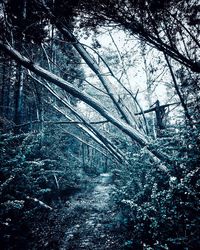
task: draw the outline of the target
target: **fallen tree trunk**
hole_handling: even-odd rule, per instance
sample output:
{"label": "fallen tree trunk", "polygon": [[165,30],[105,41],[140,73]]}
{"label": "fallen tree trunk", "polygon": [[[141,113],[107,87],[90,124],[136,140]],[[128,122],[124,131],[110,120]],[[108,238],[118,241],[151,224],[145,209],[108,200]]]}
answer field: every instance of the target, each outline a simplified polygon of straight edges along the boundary
{"label": "fallen tree trunk", "polygon": [[[124,161],[125,159],[122,152],[110,141],[104,136],[93,126],[87,121],[86,121],[84,117],[79,114],[78,113],[69,103],[60,96],[52,89],[48,83],[47,82],[48,85],[42,83],[42,82],[30,75],[30,77],[47,89],[49,93],[53,95],[58,100],[68,109],[81,121],[84,123],[82,124],[78,124],[76,125],[80,128],[87,134],[95,141],[103,147],[107,149],[111,154],[114,158],[115,158],[120,162]],[[68,120],[72,121],[71,117],[69,115],[65,114],[59,109],[57,107],[53,106],[58,111],[64,115]]]}
{"label": "fallen tree trunk", "polygon": [[26,68],[33,72],[39,76],[53,83],[66,91],[73,96],[84,102],[98,112],[101,116],[105,118],[114,125],[136,142],[142,147],[146,147],[148,151],[154,155],[154,160],[158,163],[162,162],[166,162],[171,163],[171,161],[168,156],[159,151],[152,148],[147,137],[136,130],[128,124],[112,115],[101,103],[91,96],[82,91],[78,89],[68,82],[60,77],[50,72],[36,64],[35,64],[17,51],[11,46],[7,45],[0,41],[0,49],[7,53],[10,57],[17,61]]}
{"label": "fallen tree trunk", "polygon": [[126,121],[129,125],[133,125],[131,120],[128,115],[127,111],[124,109],[123,105],[120,105],[119,101],[114,88],[112,88],[112,84],[111,83],[106,76],[102,73],[100,68],[99,66],[86,50],[84,47],[67,27],[61,22],[59,22],[57,18],[53,14],[51,10],[45,3],[46,2],[42,0],[43,7],[45,11],[48,15],[50,20],[54,23],[59,32],[69,41],[92,71],[94,72],[102,84],[113,103],[116,109],[119,113],[124,121]]}

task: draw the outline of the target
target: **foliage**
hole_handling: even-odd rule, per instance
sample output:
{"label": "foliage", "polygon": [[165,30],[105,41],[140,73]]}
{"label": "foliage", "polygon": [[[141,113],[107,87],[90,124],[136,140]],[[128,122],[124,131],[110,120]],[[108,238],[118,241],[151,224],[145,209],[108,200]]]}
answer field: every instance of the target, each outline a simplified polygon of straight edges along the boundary
{"label": "foliage", "polygon": [[[70,195],[80,188],[77,175],[79,171],[69,161],[66,155],[57,155],[52,145],[51,138],[46,135],[29,133],[20,135],[6,134],[1,135],[0,155],[1,169],[1,183],[0,188],[1,196],[1,245],[2,249],[15,249],[23,248],[30,249],[34,248],[38,249],[39,246],[45,244],[45,241],[49,241],[49,236],[52,232],[56,218],[56,209],[67,200]],[[72,141],[68,136],[62,143],[59,148],[63,148],[63,145],[67,145],[67,140],[72,146]],[[61,231],[58,237],[61,237]]]}
{"label": "foliage", "polygon": [[[180,130],[178,134],[179,140],[174,138],[168,137],[161,138],[156,146],[164,147],[167,152],[174,156],[174,165],[169,174],[164,176],[163,173],[153,167],[143,160],[139,159],[137,155],[133,156],[135,158],[132,162],[133,168],[131,176],[123,176],[118,184],[117,192],[114,197],[125,218],[128,220],[125,226],[127,231],[132,242],[136,241],[142,246],[147,246],[158,249],[197,249],[200,243],[199,236],[200,232],[199,223],[199,193],[200,189],[199,180],[200,175],[199,164],[200,160],[198,154],[199,150],[195,141],[196,135],[190,132],[190,136],[185,128]],[[182,139],[180,142],[180,135]]]}
{"label": "foliage", "polygon": [[[159,1],[155,0],[133,1],[125,1],[114,0],[94,1],[87,1],[81,2],[82,10],[81,8],[80,15],[82,16],[81,21],[82,26],[94,29],[105,24],[109,26],[116,25],[133,34],[138,36],[143,41],[150,44],[192,70],[192,71],[200,73],[200,69],[198,61],[196,60],[200,45],[195,36],[198,37],[198,28],[199,20],[197,16],[197,10],[199,7],[198,1],[187,1],[187,4],[184,0],[176,1]],[[86,11],[82,11],[83,8]]]}
{"label": "foliage", "polygon": [[[3,249],[57,249],[64,238],[66,227],[73,227],[74,222],[79,223],[89,216],[90,192],[87,198],[88,204],[69,205],[68,198],[77,191],[90,190],[95,186],[94,181],[97,175],[105,171],[112,171],[115,187],[112,198],[113,203],[109,215],[115,210],[116,217],[105,216],[108,226],[117,235],[122,232],[123,237],[120,238],[120,249],[197,249],[200,244],[199,235],[199,193],[200,189],[199,170],[200,159],[199,116],[199,74],[198,50],[200,46],[196,38],[199,32],[197,10],[199,6],[197,1],[167,1],[153,0],[131,1],[108,0],[100,1],[44,1],[48,6],[43,6],[42,1],[8,0],[0,5],[1,47],[9,44],[32,61],[27,68],[31,69],[37,62],[51,73],[56,74],[77,87],[76,98],[83,94],[83,80],[89,95],[81,99],[100,113],[89,110],[63,89],[51,85],[43,79],[35,76],[25,68],[15,62],[3,53],[0,57],[1,92],[0,115],[1,134],[0,139],[0,209],[1,240]],[[168,81],[169,99],[180,100],[185,113],[180,109],[172,114],[175,122],[169,119],[167,126],[159,127],[148,114],[143,112],[145,128],[143,122],[139,122],[134,115],[137,98],[144,90],[139,89],[134,96],[127,81],[130,59],[139,46],[127,53],[121,53],[115,43],[116,56],[110,48],[104,55],[105,61],[98,53],[94,53],[94,58],[73,35],[74,24],[94,32],[101,25],[120,27],[137,37],[143,48],[142,54],[146,70],[148,98],[149,106],[153,106],[151,102],[156,80],[158,85],[166,78],[162,77],[168,69],[173,82]],[[86,80],[81,66],[82,60],[77,51],[100,81],[101,86],[90,78],[91,82]],[[153,53],[155,58],[148,64],[146,59],[150,50],[149,44],[163,53]],[[93,38],[93,47],[103,51],[103,47]],[[115,79],[116,85],[107,81],[106,75]],[[105,105],[90,105],[90,101],[94,104],[95,98]],[[167,172],[161,171],[161,164],[166,164]],[[102,63],[105,70],[102,74],[99,67]],[[115,162],[116,158],[125,161],[119,164]],[[110,151],[115,158],[108,160]],[[83,213],[80,222],[77,213]],[[151,132],[147,137],[148,125]],[[23,119],[14,119],[20,117],[22,112]],[[157,152],[152,158],[151,152]],[[108,120],[101,121],[102,116]],[[90,139],[95,137],[95,143]],[[141,62],[138,60],[134,67]],[[114,125],[118,125],[118,131]]]}

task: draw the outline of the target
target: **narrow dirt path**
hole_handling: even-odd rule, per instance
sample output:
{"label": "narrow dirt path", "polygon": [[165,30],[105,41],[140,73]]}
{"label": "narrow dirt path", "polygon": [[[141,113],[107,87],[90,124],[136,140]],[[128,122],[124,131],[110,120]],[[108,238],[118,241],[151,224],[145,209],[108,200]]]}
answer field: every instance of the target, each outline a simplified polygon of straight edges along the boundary
{"label": "narrow dirt path", "polygon": [[96,250],[116,249],[116,241],[118,241],[118,238],[114,232],[116,229],[116,222],[113,228],[112,222],[116,220],[116,214],[112,208],[112,204],[111,195],[114,187],[112,184],[112,175],[108,173],[104,173],[106,174],[101,174],[93,190],[82,196],[80,194],[72,198],[70,202],[70,206],[72,213],[78,215],[73,218],[73,224],[67,230],[64,237],[62,245],[59,250],[77,250],[81,249]]}

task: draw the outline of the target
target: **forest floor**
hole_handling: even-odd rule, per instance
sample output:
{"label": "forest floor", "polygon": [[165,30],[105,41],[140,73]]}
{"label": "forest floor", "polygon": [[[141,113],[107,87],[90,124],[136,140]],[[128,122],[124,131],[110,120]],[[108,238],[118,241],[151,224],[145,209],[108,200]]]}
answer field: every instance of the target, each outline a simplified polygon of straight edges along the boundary
{"label": "forest floor", "polygon": [[86,249],[90,250],[123,249],[130,249],[126,244],[125,239],[123,235],[123,231],[120,225],[121,217],[121,212],[116,210],[113,205],[112,194],[114,187],[111,180],[111,176],[108,172],[104,174],[102,174],[95,180],[91,189],[85,192],[81,192],[76,194],[66,203],[68,207],[68,214],[70,215],[69,222],[60,247],[60,250],[73,250]]}

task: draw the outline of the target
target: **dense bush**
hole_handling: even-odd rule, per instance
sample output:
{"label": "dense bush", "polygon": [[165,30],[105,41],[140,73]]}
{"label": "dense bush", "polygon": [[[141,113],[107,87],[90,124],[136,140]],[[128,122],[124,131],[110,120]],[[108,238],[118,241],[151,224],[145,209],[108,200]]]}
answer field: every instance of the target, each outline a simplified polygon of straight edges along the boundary
{"label": "dense bush", "polygon": [[135,155],[132,161],[133,169],[131,175],[122,175],[118,188],[117,192],[114,197],[123,214],[123,221],[126,221],[125,227],[129,235],[129,239],[132,244],[133,250],[136,243],[141,246],[145,246],[149,249],[198,249],[200,242],[199,236],[200,234],[199,198],[200,184],[200,179],[198,139],[197,135],[190,132],[190,136],[186,129],[181,129],[178,134],[171,137],[165,137],[159,139],[156,146],[170,153],[175,164],[170,166],[170,173],[164,174],[155,167],[145,160],[145,154],[141,159],[141,154]]}
{"label": "dense bush", "polygon": [[[37,133],[30,133],[28,134],[15,135],[13,134],[1,134],[0,155],[1,168],[0,173],[0,201],[1,211],[0,215],[1,221],[1,245],[2,249],[39,249],[41,246],[44,250],[46,245],[47,250],[50,245],[49,240],[58,240],[61,236],[63,232],[54,230],[58,219],[57,208],[66,202],[70,195],[80,188],[77,178],[79,172],[73,163],[70,167],[69,159],[67,159],[67,147],[59,155],[53,154],[52,138],[45,134]],[[59,148],[57,145],[57,150],[69,141],[72,145],[72,140],[68,137],[61,143]]]}

